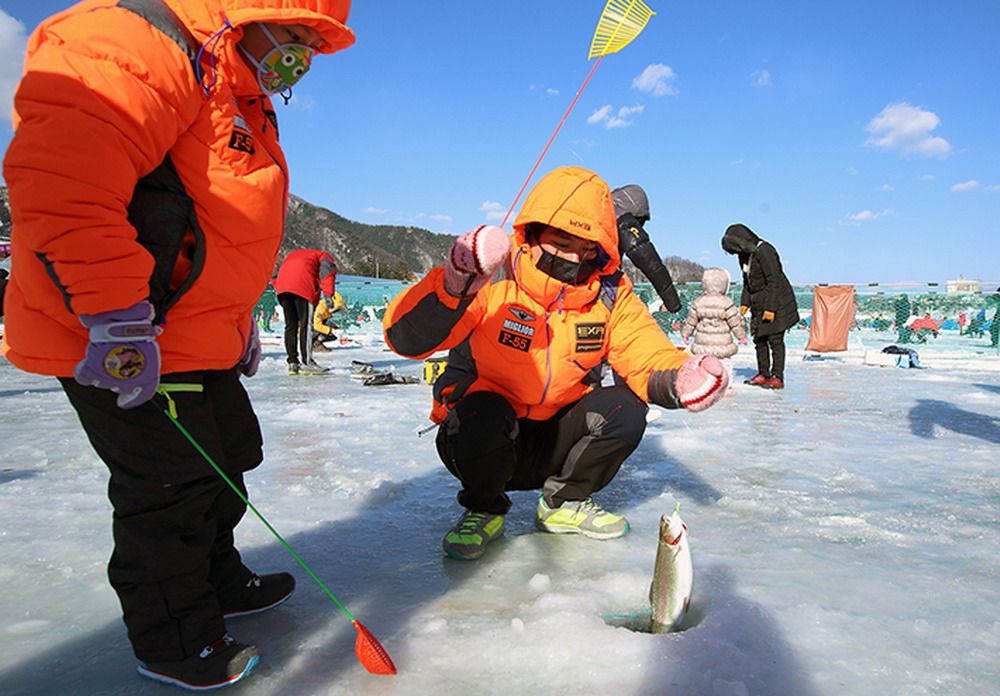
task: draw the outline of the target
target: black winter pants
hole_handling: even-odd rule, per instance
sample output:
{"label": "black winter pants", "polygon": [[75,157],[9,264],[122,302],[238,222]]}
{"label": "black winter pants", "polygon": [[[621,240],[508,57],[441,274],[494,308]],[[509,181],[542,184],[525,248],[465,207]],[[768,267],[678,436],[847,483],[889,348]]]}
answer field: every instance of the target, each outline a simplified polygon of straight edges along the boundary
{"label": "black winter pants", "polygon": [[[83,386],[68,378],[59,379],[92,444],[110,471],[109,498],[113,507],[114,548],[108,567],[108,577],[120,600],[132,647],[138,659],[151,662],[183,660],[226,633],[219,599],[243,587],[253,574],[242,564],[232,533],[247,507],[165,415],[162,395],[132,410],[122,410],[115,405],[116,395],[107,390]],[[165,374],[160,382],[203,384],[203,393],[176,393],[177,419],[245,494],[242,474],[262,461],[262,441],[259,425],[248,397],[234,370]]]}
{"label": "black winter pants", "polygon": [[299,356],[301,349],[301,362],[308,363],[311,359],[311,324],[312,320],[310,303],[307,299],[292,293],[287,292],[278,294],[278,301],[283,310],[284,324],[284,340],[288,364],[295,364],[300,363]]}
{"label": "black winter pants", "polygon": [[773,334],[762,336],[754,336],[758,372],[765,377],[775,376],[783,380],[786,351],[784,341],[784,331]]}
{"label": "black winter pants", "polygon": [[436,442],[439,455],[448,469],[463,484],[457,502],[472,511],[505,514],[512,504],[505,491],[541,489],[548,504],[557,507],[565,501],[582,500],[606,486],[616,474],[624,461],[638,445],[645,431],[647,405],[625,386],[597,389],[546,421],[516,418],[514,410],[502,396],[491,392],[476,392],[465,397],[452,409],[439,431]]}

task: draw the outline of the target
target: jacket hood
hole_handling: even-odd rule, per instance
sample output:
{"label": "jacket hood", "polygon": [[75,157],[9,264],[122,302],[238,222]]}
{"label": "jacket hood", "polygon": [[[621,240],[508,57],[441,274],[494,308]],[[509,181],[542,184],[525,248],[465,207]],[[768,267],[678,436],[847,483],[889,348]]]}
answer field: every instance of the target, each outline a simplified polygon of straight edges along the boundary
{"label": "jacket hood", "polygon": [[729,272],[722,268],[715,267],[704,270],[702,278],[702,289],[704,294],[719,295],[724,295],[728,292],[731,278]]}
{"label": "jacket hood", "polygon": [[615,209],[608,185],[595,173],[580,167],[561,167],[547,174],[536,184],[528,195],[514,223],[514,237],[518,246],[526,243],[525,226],[531,223],[542,223],[597,243],[609,258],[608,262],[600,269],[599,274],[611,274],[620,266]]}
{"label": "jacket hood", "polygon": [[242,27],[252,22],[295,23],[306,25],[316,30],[323,37],[323,43],[318,49],[319,53],[329,54],[351,46],[355,41],[354,32],[346,26],[352,0],[201,0],[192,2],[188,0],[165,0],[203,45],[227,24],[237,31],[223,33],[219,43],[237,42],[242,36]]}
{"label": "jacket hood", "polygon": [[722,247],[725,252],[730,254],[745,253],[752,253],[762,240],[749,228],[741,223],[737,223],[729,226],[726,230],[722,239]]}
{"label": "jacket hood", "polygon": [[650,212],[648,198],[644,190],[639,185],[632,184],[614,189],[611,193],[617,217],[629,212],[641,222],[647,222],[650,218]]}
{"label": "jacket hood", "polygon": [[[548,307],[555,303],[568,308],[577,308],[595,300],[601,288],[600,276],[614,273],[620,266],[620,258],[617,246],[617,226],[612,199],[608,185],[593,172],[579,167],[561,167],[545,175],[530,191],[514,223],[514,233],[512,237],[512,261],[514,277],[519,285],[544,306]],[[525,229],[530,223],[542,223],[565,231],[598,244],[607,258],[603,266],[592,274],[585,283],[577,285],[566,285],[537,269],[532,262]]]}

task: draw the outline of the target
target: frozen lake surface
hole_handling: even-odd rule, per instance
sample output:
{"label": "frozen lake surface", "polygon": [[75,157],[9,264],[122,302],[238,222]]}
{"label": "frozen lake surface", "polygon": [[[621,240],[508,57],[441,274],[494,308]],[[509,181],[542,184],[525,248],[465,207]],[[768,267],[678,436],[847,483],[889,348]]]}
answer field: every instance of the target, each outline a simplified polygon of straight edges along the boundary
{"label": "frozen lake surface", "polygon": [[[708,694],[715,696],[968,695],[995,694],[1000,675],[1000,357],[985,341],[947,335],[917,348],[924,370],[862,365],[861,339],[871,349],[893,342],[892,334],[853,333],[850,352],[802,362],[806,333],[790,333],[786,390],[774,393],[738,383],[735,396],[702,414],[658,411],[641,445],[597,501],[630,517],[632,534],[608,543],[535,532],[535,494],[515,493],[506,536],[475,563],[445,560],[440,539],[459,514],[456,483],[439,462],[431,434],[417,438],[430,407],[430,388],[421,384],[366,387],[350,376],[352,359],[419,377],[423,365],[387,353],[376,333],[357,335],[362,344],[316,355],[331,375],[288,377],[277,335],[267,336],[262,370],[247,383],[265,434],[265,462],[247,477],[251,500],[357,617],[380,639],[400,669],[394,678],[368,675],[353,656],[353,626],[250,513],[237,531],[240,549],[256,571],[290,570],[300,582],[294,598],[272,612],[230,621],[230,632],[261,650],[262,664],[248,680],[223,692],[248,695],[408,694]],[[117,695],[183,693],[138,677],[105,567],[111,548],[107,477],[55,380],[22,373],[0,358],[0,611],[0,694]],[[689,528],[695,571],[693,604],[683,631],[662,636],[644,633],[639,618],[622,618],[645,610],[656,547],[657,519],[677,502]],[[739,381],[754,374],[752,351],[744,347],[734,361]]]}

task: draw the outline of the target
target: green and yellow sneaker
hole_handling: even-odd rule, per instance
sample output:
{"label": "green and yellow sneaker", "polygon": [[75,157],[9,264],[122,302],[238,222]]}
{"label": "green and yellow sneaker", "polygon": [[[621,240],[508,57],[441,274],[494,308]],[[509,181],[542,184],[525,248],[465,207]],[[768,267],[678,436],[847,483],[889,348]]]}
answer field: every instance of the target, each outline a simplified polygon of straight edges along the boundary
{"label": "green and yellow sneaker", "polygon": [[504,516],[489,513],[466,511],[443,539],[443,546],[444,554],[450,558],[462,560],[475,560],[483,555],[488,544],[503,535],[504,527]]}
{"label": "green and yellow sneaker", "polygon": [[546,532],[566,534],[581,534],[590,538],[603,540],[621,537],[628,533],[630,527],[626,518],[606,511],[590,498],[580,501],[565,501],[559,507],[551,508],[543,497],[539,498],[536,515],[536,526]]}

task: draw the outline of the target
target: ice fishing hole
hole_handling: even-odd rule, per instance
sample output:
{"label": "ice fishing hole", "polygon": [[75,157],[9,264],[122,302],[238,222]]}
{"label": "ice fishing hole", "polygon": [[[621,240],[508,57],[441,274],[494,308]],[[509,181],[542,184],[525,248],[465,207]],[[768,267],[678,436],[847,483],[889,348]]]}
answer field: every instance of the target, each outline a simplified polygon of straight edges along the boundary
{"label": "ice fishing hole", "polygon": [[[606,614],[602,617],[607,625],[618,628],[624,628],[634,632],[651,634],[651,611],[647,609],[633,614]],[[704,614],[699,605],[692,604],[679,627],[670,633],[678,633],[686,631],[698,625],[704,619]]]}

